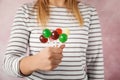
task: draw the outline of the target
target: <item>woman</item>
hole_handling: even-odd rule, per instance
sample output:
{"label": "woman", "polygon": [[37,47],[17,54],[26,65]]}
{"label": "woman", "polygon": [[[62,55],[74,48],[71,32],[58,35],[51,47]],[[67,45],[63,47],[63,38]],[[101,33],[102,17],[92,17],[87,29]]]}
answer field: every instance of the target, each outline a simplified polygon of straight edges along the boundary
{"label": "woman", "polygon": [[[10,74],[15,76],[24,78],[25,77],[29,80],[104,80],[104,69],[102,49],[102,40],[101,29],[98,16],[95,8],[77,2],[77,0],[38,0],[37,2],[33,3],[28,3],[21,6],[18,10],[15,17],[11,32],[10,40],[7,48],[4,60],[4,70]],[[68,36],[68,39],[65,43],[58,46],[60,44],[52,43],[52,44],[57,46],[45,46],[51,42],[47,40],[42,42],[41,38],[43,38],[48,39],[44,37],[46,36],[40,37],[42,33],[47,28],[50,30],[62,29],[63,31],[65,28],[69,29],[70,33]],[[27,48],[29,48],[29,55],[26,55],[27,51]],[[60,43],[57,39],[55,42]]]}

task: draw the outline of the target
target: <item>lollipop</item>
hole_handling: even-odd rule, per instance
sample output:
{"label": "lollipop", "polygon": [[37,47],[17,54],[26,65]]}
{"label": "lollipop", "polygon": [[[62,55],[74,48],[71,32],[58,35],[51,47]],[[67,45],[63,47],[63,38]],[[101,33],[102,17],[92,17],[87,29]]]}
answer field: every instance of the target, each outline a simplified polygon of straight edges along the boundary
{"label": "lollipop", "polygon": [[66,42],[68,38],[67,34],[63,33],[62,33],[59,38],[59,41],[62,43]]}
{"label": "lollipop", "polygon": [[60,36],[61,33],[62,35],[62,29],[61,28],[57,28],[56,30]]}
{"label": "lollipop", "polygon": [[70,33],[70,32],[68,28],[65,28],[63,31],[64,34],[65,32],[68,36]]}
{"label": "lollipop", "polygon": [[57,40],[59,37],[59,35],[57,31],[53,31],[51,37],[53,40]]}
{"label": "lollipop", "polygon": [[44,34],[42,35],[46,38],[49,38],[51,35],[51,31],[48,29],[44,29],[42,34]]}
{"label": "lollipop", "polygon": [[[40,38],[39,38],[42,43],[45,43],[48,42],[49,39],[49,44],[51,44],[51,41],[53,43],[53,41],[55,41],[55,43],[57,43],[57,38],[61,43],[65,43],[68,40],[68,36],[70,32],[69,29],[65,29],[63,30],[61,28],[57,28],[57,29],[51,32],[49,29],[44,29],[41,36],[40,36]],[[56,41],[55,41],[56,40]],[[52,45],[53,45],[53,44]]]}
{"label": "lollipop", "polygon": [[47,37],[46,39],[43,35],[40,36],[40,40],[42,43],[46,43],[48,41]]}

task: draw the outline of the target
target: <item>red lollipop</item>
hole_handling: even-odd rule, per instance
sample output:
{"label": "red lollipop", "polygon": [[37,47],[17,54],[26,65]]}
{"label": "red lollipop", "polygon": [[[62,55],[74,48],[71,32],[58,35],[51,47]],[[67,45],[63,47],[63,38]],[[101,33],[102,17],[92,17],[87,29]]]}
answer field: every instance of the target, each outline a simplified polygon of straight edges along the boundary
{"label": "red lollipop", "polygon": [[41,38],[39,38],[42,43],[46,43],[48,40],[49,39],[45,38],[42,34],[40,37]]}
{"label": "red lollipop", "polygon": [[57,31],[53,31],[51,37],[53,40],[57,40],[59,37],[59,35]]}
{"label": "red lollipop", "polygon": [[56,30],[60,36],[61,33],[62,35],[62,29],[61,28],[57,28]]}

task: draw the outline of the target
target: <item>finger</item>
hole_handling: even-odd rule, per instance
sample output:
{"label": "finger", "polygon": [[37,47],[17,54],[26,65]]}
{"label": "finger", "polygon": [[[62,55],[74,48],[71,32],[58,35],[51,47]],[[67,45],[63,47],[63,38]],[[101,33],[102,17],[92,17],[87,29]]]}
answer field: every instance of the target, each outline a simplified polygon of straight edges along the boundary
{"label": "finger", "polygon": [[53,65],[57,65],[62,62],[60,61],[62,60],[53,60],[55,59],[51,60],[51,64]]}
{"label": "finger", "polygon": [[56,49],[58,48],[55,47],[51,47],[51,53],[56,53],[58,51]]}
{"label": "finger", "polygon": [[52,65],[51,71],[52,70],[53,70],[59,66],[57,65]]}
{"label": "finger", "polygon": [[62,52],[63,50],[59,48],[55,49],[53,51],[54,54],[62,54]]}
{"label": "finger", "polygon": [[63,55],[61,54],[53,54],[52,57],[53,55],[53,59],[58,59],[58,60],[63,58]]}
{"label": "finger", "polygon": [[66,48],[65,47],[65,44],[64,44],[59,47],[62,49]]}
{"label": "finger", "polygon": [[61,52],[60,48],[57,47],[53,47],[52,50],[53,53],[57,54]]}
{"label": "finger", "polygon": [[55,46],[58,48],[58,45]]}
{"label": "finger", "polygon": [[52,52],[53,48],[54,47],[48,47],[50,52]]}
{"label": "finger", "polygon": [[54,53],[54,55],[52,52],[49,59],[56,59],[54,60],[58,59],[58,60],[63,58],[63,55],[62,54],[58,54]]}
{"label": "finger", "polygon": [[59,65],[61,62],[61,60],[55,60],[53,63],[53,65]]}

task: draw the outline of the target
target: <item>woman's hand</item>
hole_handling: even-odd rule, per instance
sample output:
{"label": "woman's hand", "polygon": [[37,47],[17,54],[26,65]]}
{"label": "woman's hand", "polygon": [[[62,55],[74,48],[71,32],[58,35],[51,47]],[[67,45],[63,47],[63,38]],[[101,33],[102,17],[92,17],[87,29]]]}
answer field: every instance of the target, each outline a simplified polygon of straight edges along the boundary
{"label": "woman's hand", "polygon": [[49,47],[45,48],[38,53],[39,54],[34,55],[34,60],[31,62],[33,62],[33,66],[34,70],[39,70],[48,71],[52,70],[58,66],[61,61],[62,57],[63,57],[62,53],[63,49],[65,46],[63,45],[59,47]]}
{"label": "woman's hand", "polygon": [[52,70],[58,66],[61,61],[63,56],[62,53],[65,46],[66,45],[62,45],[59,47],[49,47],[45,48],[35,55],[23,58],[20,62],[20,68],[21,72],[25,75],[28,75],[37,70],[49,71]]}

